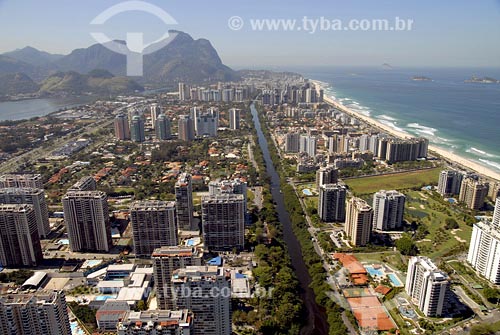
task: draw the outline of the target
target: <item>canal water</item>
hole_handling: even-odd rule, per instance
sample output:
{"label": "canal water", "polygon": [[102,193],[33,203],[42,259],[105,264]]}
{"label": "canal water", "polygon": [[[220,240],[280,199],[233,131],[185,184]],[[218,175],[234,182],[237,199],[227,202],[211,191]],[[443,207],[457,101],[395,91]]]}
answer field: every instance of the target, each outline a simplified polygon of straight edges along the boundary
{"label": "canal water", "polygon": [[250,107],[254,123],[257,133],[259,145],[262,151],[264,160],[266,165],[266,169],[271,181],[271,192],[276,205],[276,209],[279,220],[283,227],[283,237],[288,249],[288,252],[291,258],[291,262],[302,289],[301,298],[303,301],[308,314],[308,321],[301,331],[302,335],[328,335],[328,326],[327,317],[324,309],[316,303],[314,291],[310,287],[311,279],[304,261],[302,255],[300,244],[293,232],[290,217],[284,205],[284,198],[280,190],[280,178],[274,166],[269,153],[267,141],[263,133],[257,111],[253,103]]}

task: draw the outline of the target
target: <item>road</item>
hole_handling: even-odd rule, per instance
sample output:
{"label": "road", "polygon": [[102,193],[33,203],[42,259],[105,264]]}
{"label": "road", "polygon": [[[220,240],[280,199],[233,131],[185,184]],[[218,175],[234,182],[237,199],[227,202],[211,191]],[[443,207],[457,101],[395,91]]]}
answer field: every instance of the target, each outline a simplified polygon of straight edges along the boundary
{"label": "road", "polygon": [[88,135],[112,124],[113,120],[111,119],[103,122],[99,121],[78,129],[50,143],[45,143],[41,146],[14,157],[0,164],[0,173],[6,173],[16,171],[20,165],[30,161],[35,161],[42,157],[46,157],[54,150],[70,142]]}

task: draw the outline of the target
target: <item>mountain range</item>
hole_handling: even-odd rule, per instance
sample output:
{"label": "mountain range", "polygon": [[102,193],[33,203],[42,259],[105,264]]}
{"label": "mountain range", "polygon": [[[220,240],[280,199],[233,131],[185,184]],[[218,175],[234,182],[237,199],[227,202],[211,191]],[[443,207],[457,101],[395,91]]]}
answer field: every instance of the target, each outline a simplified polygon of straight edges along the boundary
{"label": "mountain range", "polygon": [[[159,87],[173,85],[178,82],[196,83],[239,80],[239,74],[223,64],[217,52],[208,40],[204,39],[194,40],[189,34],[178,31],[169,31],[176,34],[175,38],[163,48],[151,54],[144,56],[144,77],[126,77],[126,56],[110,51],[105,45],[95,44],[87,48],[77,49],[66,55],[52,54],[29,47],[5,53],[0,55],[0,95],[36,92],[36,87],[46,93],[65,90],[75,93],[83,93],[85,89],[96,90],[94,86],[98,80],[102,91],[120,93],[115,90],[120,87],[126,90],[133,88],[141,88],[141,84]],[[83,81],[92,86],[82,85]],[[95,70],[104,70],[101,72],[92,72]],[[60,84],[54,86],[55,81]]]}

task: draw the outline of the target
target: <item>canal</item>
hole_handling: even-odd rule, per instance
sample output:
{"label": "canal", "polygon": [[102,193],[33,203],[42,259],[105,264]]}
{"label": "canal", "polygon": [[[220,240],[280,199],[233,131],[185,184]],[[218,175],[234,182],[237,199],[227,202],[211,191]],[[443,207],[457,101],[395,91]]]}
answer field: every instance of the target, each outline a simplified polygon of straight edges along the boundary
{"label": "canal", "polygon": [[259,145],[262,151],[264,160],[266,165],[266,170],[271,182],[271,191],[274,202],[275,201],[278,217],[283,227],[283,237],[288,249],[288,252],[291,258],[291,262],[302,289],[301,295],[308,317],[308,321],[301,331],[303,335],[328,335],[328,326],[327,317],[324,309],[316,303],[314,291],[309,287],[311,280],[307,268],[303,259],[300,244],[293,232],[290,217],[284,205],[284,198],[280,190],[280,178],[274,166],[270,156],[267,141],[263,133],[257,111],[253,103],[250,107],[257,134]]}

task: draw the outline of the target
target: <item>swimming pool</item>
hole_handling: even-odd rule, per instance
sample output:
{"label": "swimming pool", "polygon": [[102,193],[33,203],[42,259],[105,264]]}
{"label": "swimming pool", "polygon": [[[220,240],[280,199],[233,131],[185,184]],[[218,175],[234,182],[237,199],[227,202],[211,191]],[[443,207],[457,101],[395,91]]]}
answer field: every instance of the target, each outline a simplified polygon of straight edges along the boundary
{"label": "swimming pool", "polygon": [[85,332],[81,329],[76,321],[72,322],[70,322],[71,331],[73,335],[85,335]]}
{"label": "swimming pool", "polygon": [[101,296],[96,296],[95,299],[97,301],[106,301],[108,299],[115,299],[116,297],[117,296],[109,295],[99,295]]}
{"label": "swimming pool", "polygon": [[303,188],[302,193],[307,196],[311,196],[313,195],[312,192],[308,189],[304,189]]}
{"label": "swimming pool", "polygon": [[365,266],[365,268],[369,274],[373,277],[378,276],[382,277],[384,274],[383,270],[381,269],[376,269],[372,266]]}
{"label": "swimming pool", "polygon": [[403,285],[402,283],[396,275],[392,273],[390,273],[387,275],[390,280],[391,280],[392,284],[396,287],[403,287]]}

